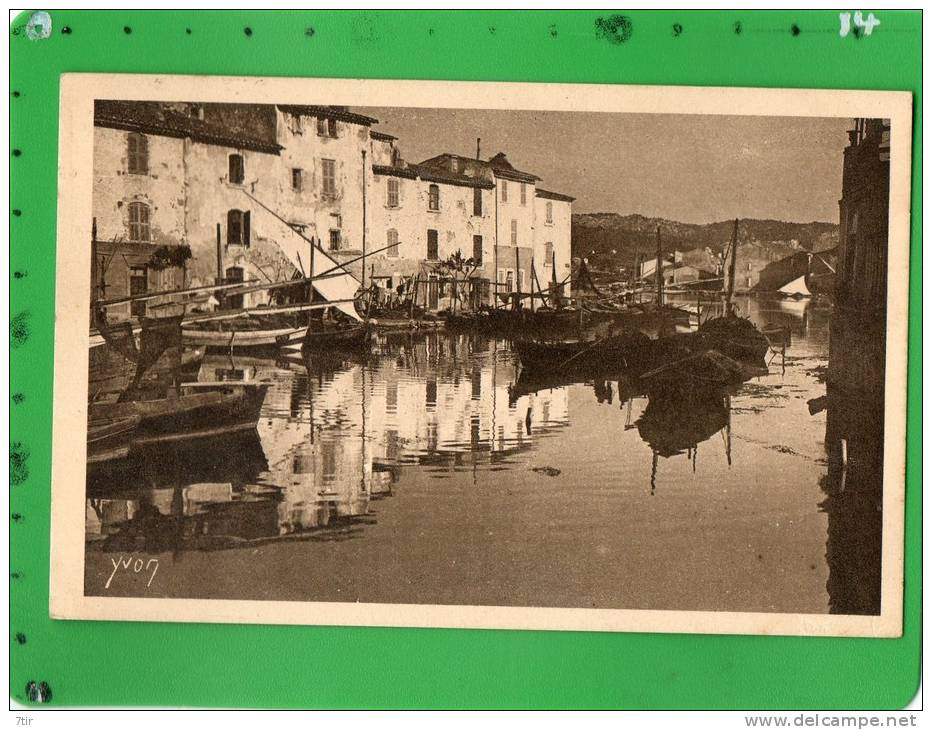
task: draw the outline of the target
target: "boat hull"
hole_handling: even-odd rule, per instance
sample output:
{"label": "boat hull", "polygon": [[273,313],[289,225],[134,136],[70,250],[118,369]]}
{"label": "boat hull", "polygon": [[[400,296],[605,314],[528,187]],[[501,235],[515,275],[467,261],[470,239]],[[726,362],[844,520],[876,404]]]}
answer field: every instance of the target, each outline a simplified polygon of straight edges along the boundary
{"label": "boat hull", "polygon": [[182,327],[182,335],[184,344],[192,346],[203,346],[211,348],[234,349],[266,348],[279,346],[292,342],[299,341],[309,331],[307,326],[259,330],[234,330],[222,331]]}
{"label": "boat hull", "polygon": [[255,429],[269,384],[218,383],[192,383],[182,387],[182,394],[176,397],[115,403],[92,403],[89,407],[88,452],[88,466],[127,457],[136,449],[156,444],[170,444],[239,433]]}

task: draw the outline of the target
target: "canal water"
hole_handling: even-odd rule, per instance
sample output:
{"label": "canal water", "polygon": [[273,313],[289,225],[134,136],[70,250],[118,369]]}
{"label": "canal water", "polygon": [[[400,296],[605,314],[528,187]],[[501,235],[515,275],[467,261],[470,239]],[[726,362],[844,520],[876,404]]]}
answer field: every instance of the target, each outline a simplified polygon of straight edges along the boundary
{"label": "canal water", "polygon": [[[198,378],[256,378],[272,381],[256,434],[171,452],[121,476],[91,479],[87,495],[85,592],[90,595],[320,601],[826,613],[835,610],[875,612],[874,598],[851,598],[850,591],[864,590],[863,575],[879,574],[879,537],[851,552],[833,549],[825,411],[811,416],[807,401],[825,394],[830,309],[794,301],[742,299],[738,305],[757,325],[788,325],[793,338],[785,354],[775,353],[768,372],[702,412],[677,412],[632,395],[617,381],[577,382],[526,393],[510,343],[474,336],[437,333],[380,338],[375,355],[366,361],[311,362],[208,355]],[[113,572],[113,559],[122,555],[158,559],[158,573]],[[850,562],[878,560],[877,569]]]}

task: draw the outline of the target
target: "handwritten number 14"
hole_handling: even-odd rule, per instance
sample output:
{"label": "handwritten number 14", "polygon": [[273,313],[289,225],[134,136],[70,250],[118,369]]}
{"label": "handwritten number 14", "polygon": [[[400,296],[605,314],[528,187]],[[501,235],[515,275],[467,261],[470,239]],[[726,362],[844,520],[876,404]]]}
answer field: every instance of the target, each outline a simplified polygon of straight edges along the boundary
{"label": "handwritten number 14", "polygon": [[865,20],[861,11],[857,11],[852,14],[849,12],[839,13],[840,29],[839,33],[841,37],[846,37],[852,29],[852,20],[855,28],[863,31],[863,35],[867,36],[871,35],[874,28],[880,24],[880,20],[875,17],[873,13],[869,13]]}

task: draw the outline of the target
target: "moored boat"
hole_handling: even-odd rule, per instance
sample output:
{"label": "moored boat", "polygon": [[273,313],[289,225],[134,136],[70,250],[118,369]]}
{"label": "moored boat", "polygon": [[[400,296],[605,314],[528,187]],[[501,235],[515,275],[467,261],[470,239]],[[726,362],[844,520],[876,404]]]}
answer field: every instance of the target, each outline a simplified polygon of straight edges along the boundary
{"label": "moored boat", "polygon": [[256,329],[232,328],[223,330],[189,326],[183,326],[182,331],[183,340],[186,345],[211,347],[229,349],[242,349],[264,347],[276,347],[302,338],[308,331],[308,326],[292,326]]}
{"label": "moored boat", "polygon": [[594,340],[582,340],[551,342],[539,342],[527,340],[516,341],[514,345],[523,369],[552,373],[590,371],[609,372],[620,372],[641,365],[649,347],[650,338],[638,332],[616,335]]}
{"label": "moored boat", "polygon": [[89,417],[87,433],[87,454],[86,461],[89,466],[101,464],[112,461],[122,459],[128,456],[132,440],[142,419],[137,414],[119,417],[107,418],[99,417],[95,419]]}
{"label": "moored boat", "polygon": [[218,382],[193,382],[181,385],[180,392],[171,396],[112,403],[90,403],[88,414],[89,424],[114,424],[126,419],[136,419],[136,427],[131,437],[130,447],[149,443],[179,441],[208,437],[254,429],[258,421],[259,413],[270,383]]}

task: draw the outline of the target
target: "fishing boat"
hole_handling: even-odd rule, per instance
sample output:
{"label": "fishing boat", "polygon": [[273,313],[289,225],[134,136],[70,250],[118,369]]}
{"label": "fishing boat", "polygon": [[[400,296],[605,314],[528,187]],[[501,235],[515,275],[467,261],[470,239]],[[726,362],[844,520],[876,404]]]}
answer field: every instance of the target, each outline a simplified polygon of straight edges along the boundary
{"label": "fishing boat", "polygon": [[256,428],[261,407],[270,384],[237,382],[192,382],[183,384],[176,392],[158,397],[111,403],[89,403],[88,419],[97,437],[105,437],[107,425],[115,429],[121,421],[126,428],[134,418],[135,428],[130,439],[130,448],[145,444],[184,441],[233,433]]}
{"label": "fishing boat", "polygon": [[[137,364],[112,351],[108,348],[91,349],[89,369],[88,392],[91,399],[96,400],[110,394],[124,392],[136,378]],[[142,384],[167,381],[174,378],[182,379],[186,374],[196,372],[206,352],[206,347],[183,348],[180,357],[170,351],[162,354],[153,365],[147,368],[141,379]]]}
{"label": "fishing boat", "polygon": [[308,326],[295,326],[256,328],[229,328],[225,329],[190,326],[182,326],[182,332],[183,340],[186,345],[228,349],[244,349],[277,347],[303,338],[308,331]]}
{"label": "fishing boat", "polygon": [[730,314],[708,320],[701,325],[696,332],[679,336],[683,342],[687,342],[690,350],[694,352],[708,350],[715,350],[743,364],[754,367],[766,367],[765,358],[770,348],[770,340],[748,319]]}
{"label": "fishing boat", "polygon": [[364,349],[368,346],[371,335],[371,328],[366,324],[343,324],[320,322],[315,322],[306,331],[302,337],[296,337],[284,346],[292,349],[295,345],[311,350],[318,350],[330,348],[339,349]]}
{"label": "fishing boat", "polygon": [[714,350],[708,350],[667,362],[642,374],[639,379],[647,393],[652,396],[677,396],[689,400],[703,396],[718,389],[739,384],[745,380],[745,372],[737,361]]}
{"label": "fishing boat", "polygon": [[94,466],[108,462],[125,458],[129,455],[132,440],[142,419],[137,415],[130,415],[122,417],[107,418],[101,417],[89,419],[87,434],[87,466]]}
{"label": "fishing boat", "polygon": [[641,366],[648,353],[650,342],[648,337],[637,331],[593,340],[577,340],[553,342],[540,342],[529,340],[518,340],[513,344],[523,369],[539,373],[597,372],[604,373],[616,373]]}

